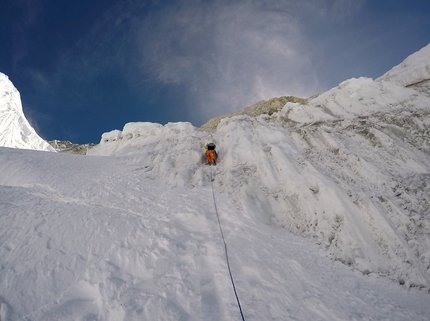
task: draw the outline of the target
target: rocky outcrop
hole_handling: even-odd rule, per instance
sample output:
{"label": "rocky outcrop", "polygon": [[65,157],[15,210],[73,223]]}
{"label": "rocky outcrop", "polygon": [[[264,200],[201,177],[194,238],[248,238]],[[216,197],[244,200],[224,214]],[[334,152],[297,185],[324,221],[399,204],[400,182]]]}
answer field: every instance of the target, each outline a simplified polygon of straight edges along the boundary
{"label": "rocky outcrop", "polygon": [[75,154],[86,155],[89,149],[97,145],[92,143],[86,144],[76,144],[69,142],[71,141],[65,141],[53,140],[48,142],[57,152],[64,153]]}
{"label": "rocky outcrop", "polygon": [[216,117],[211,119],[201,126],[199,128],[208,131],[215,131],[220,121],[225,118],[240,115],[257,116],[262,114],[266,114],[271,115],[276,112],[280,111],[285,105],[285,104],[289,102],[302,104],[306,104],[309,99],[300,98],[292,96],[283,96],[278,98],[273,98],[267,101],[266,100],[262,100],[252,105],[247,107],[240,111]]}
{"label": "rocky outcrop", "polygon": [[411,88],[412,88],[428,96],[430,96],[430,79],[426,79],[409,85],[406,87]]}

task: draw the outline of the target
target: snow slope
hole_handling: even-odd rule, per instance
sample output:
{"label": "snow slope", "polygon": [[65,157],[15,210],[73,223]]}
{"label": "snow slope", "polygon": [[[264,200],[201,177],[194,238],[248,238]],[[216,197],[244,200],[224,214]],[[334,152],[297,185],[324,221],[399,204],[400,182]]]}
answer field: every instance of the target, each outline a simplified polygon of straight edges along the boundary
{"label": "snow slope", "polygon": [[[246,320],[427,320],[430,311],[427,292],[410,289],[375,275],[367,276],[327,257],[326,252],[311,240],[291,234],[285,229],[255,219],[255,212],[244,209],[222,190],[227,161],[216,167],[197,166],[196,187],[171,187],[184,183],[187,176],[177,176],[167,168],[168,158],[158,160],[164,166],[165,175],[157,175],[140,156],[97,157],[0,148],[0,202],[1,206],[0,243],[0,312],[1,320],[57,320],[210,320],[219,321],[241,320],[230,281],[214,205],[211,182],[213,176],[216,203],[228,247],[232,273]],[[176,134],[164,139],[176,139]],[[184,125],[176,124],[175,130]]]}
{"label": "snow slope", "polygon": [[48,151],[55,151],[50,145],[39,136],[31,126],[23,114],[20,96],[19,92],[5,74],[0,73],[0,146],[16,148],[41,150]]}

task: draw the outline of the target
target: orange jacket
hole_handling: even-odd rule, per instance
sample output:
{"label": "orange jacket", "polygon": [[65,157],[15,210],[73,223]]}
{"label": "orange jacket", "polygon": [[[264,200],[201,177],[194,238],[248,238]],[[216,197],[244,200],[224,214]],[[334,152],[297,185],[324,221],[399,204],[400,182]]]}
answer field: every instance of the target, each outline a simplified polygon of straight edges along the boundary
{"label": "orange jacket", "polygon": [[217,159],[217,156],[214,150],[206,150],[206,158],[208,161],[212,161]]}

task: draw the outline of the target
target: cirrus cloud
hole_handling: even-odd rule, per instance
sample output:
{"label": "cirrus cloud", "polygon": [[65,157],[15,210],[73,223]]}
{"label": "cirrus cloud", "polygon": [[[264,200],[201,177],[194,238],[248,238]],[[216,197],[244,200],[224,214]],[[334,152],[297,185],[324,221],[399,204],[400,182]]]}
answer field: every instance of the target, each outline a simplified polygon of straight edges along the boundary
{"label": "cirrus cloud", "polygon": [[314,71],[311,39],[305,36],[305,21],[312,19],[322,22],[332,19],[346,19],[355,11],[360,9],[363,1],[338,0],[334,1],[305,1],[304,3],[295,1],[244,1],[206,1],[180,2],[175,6],[160,6],[143,21],[138,34],[138,40],[141,53],[141,71],[165,84],[175,84],[186,89],[190,114],[194,113],[195,120],[199,122],[211,117],[243,108],[259,100],[284,95],[310,96],[322,88]]}

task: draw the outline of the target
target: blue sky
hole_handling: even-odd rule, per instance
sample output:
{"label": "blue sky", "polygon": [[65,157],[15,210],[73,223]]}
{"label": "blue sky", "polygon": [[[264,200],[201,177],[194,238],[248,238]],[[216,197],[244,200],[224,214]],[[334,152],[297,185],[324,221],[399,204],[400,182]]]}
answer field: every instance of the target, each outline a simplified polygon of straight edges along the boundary
{"label": "blue sky", "polygon": [[305,97],[327,90],[352,77],[378,77],[430,42],[430,0],[372,0],[316,0],[312,1],[258,0],[201,1],[197,0],[158,1],[132,0],[0,0],[0,71],[8,76],[20,92],[25,114],[36,131],[45,139],[69,140],[76,143],[99,142],[102,133],[115,129],[122,129],[125,123],[135,121],[166,122],[189,121],[196,126],[215,116],[242,109],[260,100],[285,95]]}

